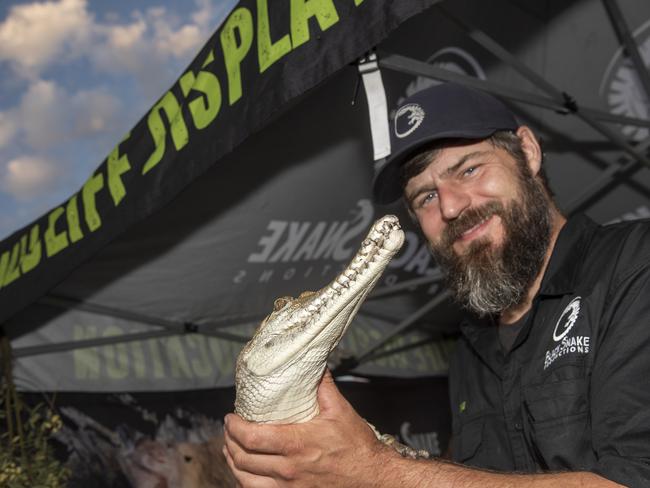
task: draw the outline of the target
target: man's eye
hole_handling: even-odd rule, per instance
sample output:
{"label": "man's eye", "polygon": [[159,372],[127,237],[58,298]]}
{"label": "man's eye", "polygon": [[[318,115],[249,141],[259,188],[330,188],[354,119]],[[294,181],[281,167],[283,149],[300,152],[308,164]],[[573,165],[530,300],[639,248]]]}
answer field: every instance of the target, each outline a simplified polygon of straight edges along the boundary
{"label": "man's eye", "polygon": [[433,191],[431,191],[426,194],[422,199],[420,203],[420,206],[425,206],[427,205],[437,198],[437,192]]}
{"label": "man's eye", "polygon": [[463,171],[463,175],[469,176],[476,172],[477,168],[476,166],[472,166],[467,168]]}

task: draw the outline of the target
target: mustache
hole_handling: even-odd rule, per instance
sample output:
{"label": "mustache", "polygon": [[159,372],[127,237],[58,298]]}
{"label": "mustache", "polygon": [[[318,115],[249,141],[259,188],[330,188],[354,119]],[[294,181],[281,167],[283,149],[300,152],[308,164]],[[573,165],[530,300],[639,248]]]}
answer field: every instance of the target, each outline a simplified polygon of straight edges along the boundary
{"label": "mustache", "polygon": [[504,215],[506,210],[503,204],[497,201],[493,201],[481,206],[468,209],[458,218],[448,223],[443,232],[442,240],[445,246],[450,246],[468,230],[475,226],[484,220],[494,215]]}

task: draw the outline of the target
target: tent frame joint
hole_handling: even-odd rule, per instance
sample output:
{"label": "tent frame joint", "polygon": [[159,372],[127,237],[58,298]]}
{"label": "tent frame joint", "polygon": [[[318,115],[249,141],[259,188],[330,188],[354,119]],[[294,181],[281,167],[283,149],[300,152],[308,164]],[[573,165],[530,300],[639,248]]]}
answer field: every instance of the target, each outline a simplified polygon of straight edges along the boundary
{"label": "tent frame joint", "polygon": [[199,333],[199,327],[197,324],[190,322],[184,322],[183,325],[183,333],[186,334],[194,334]]}
{"label": "tent frame joint", "polygon": [[563,106],[566,108],[566,112],[561,112],[566,115],[571,114],[575,114],[579,111],[577,100],[573,96],[566,92],[562,92],[561,94],[564,100]]}

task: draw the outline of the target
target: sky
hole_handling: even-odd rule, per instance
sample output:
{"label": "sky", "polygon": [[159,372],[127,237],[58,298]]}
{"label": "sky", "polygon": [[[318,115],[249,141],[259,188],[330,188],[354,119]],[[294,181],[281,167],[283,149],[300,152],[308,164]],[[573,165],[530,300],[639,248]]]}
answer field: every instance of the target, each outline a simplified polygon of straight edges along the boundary
{"label": "sky", "polygon": [[0,240],[26,225],[64,200],[77,190],[119,141],[175,81],[235,4],[236,0],[130,0],[92,1],[83,0],[9,1],[1,0],[0,5]]}

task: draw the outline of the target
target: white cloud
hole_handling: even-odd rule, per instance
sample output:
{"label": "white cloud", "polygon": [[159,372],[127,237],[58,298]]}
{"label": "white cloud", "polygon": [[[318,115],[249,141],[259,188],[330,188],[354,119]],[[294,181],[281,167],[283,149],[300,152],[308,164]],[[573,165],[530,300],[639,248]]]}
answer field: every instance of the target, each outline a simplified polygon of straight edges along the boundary
{"label": "white cloud", "polygon": [[[92,14],[92,4],[87,0],[25,0],[9,9],[6,17],[0,20],[0,71],[4,86],[10,87],[17,104],[0,109],[0,196],[4,213],[11,213],[13,221],[30,219],[74,191],[90,170],[98,164],[128,127],[124,126],[125,118],[134,119],[169,87],[230,9],[236,4],[236,0],[196,0],[192,5],[189,1],[176,11],[162,7],[142,9],[134,2],[129,18],[118,5],[100,19]],[[98,73],[107,81],[99,87],[94,80]],[[20,203],[10,210],[4,205],[11,200]],[[61,66],[68,71],[60,78]],[[9,226],[0,220],[0,227]]]}
{"label": "white cloud", "polygon": [[0,181],[3,191],[11,195],[19,201],[28,201],[35,197],[40,195],[44,190],[51,186],[58,176],[56,165],[44,158],[33,156],[22,156],[8,162],[3,170],[2,178]]}
{"label": "white cloud", "polygon": [[199,50],[205,40],[199,26],[187,24],[174,31],[168,24],[160,22],[156,24],[155,48],[161,55],[170,54],[177,58],[183,58]]}
{"label": "white cloud", "polygon": [[139,19],[132,23],[127,25],[115,25],[105,30],[109,47],[116,49],[131,49],[143,39],[147,26],[143,19]]}
{"label": "white cloud", "polygon": [[196,25],[200,26],[202,30],[210,33],[215,30],[225,18],[227,13],[234,8],[238,1],[239,0],[219,0],[215,2],[208,0],[195,0],[195,5],[197,6],[197,10],[191,14],[191,18]]}
{"label": "white cloud", "polygon": [[89,90],[83,90],[73,95],[70,99],[69,104],[71,111],[72,118],[74,123],[72,133],[73,137],[104,133],[113,131],[117,128],[118,122],[122,112],[122,103],[119,98],[110,93],[104,88],[96,88]]}
{"label": "white cloud", "polygon": [[89,11],[90,6],[87,0],[48,0],[18,4],[10,8],[7,16],[0,24],[0,63],[8,63],[14,74],[22,77],[27,76],[34,82],[46,77],[46,69],[76,59],[82,58],[90,61],[104,73],[116,75],[134,75],[143,82],[160,79],[161,72],[165,72],[165,85],[171,84],[175,73],[169,77],[169,69],[174,69],[169,61],[177,60],[186,61],[197,50],[217,26],[217,16],[223,17],[225,5],[234,4],[236,0],[196,0],[194,11],[185,7],[180,13],[171,12],[164,7],[154,7],[144,10],[135,9],[128,21],[121,21],[116,13],[104,17],[103,21],[98,21]]}
{"label": "white cloud", "polygon": [[17,116],[21,124],[21,133],[30,147],[42,149],[59,142],[66,137],[66,131],[70,124],[65,120],[67,116],[65,104],[66,94],[54,81],[39,80],[30,84],[22,99],[21,103],[17,110]]}
{"label": "white cloud", "polygon": [[0,112],[0,148],[9,144],[12,140],[15,134],[17,129],[16,124],[10,112]]}
{"label": "white cloud", "polygon": [[[19,122],[14,131],[15,137],[21,137],[31,148],[41,150],[78,138],[115,130],[122,107],[120,100],[103,88],[84,90],[71,94],[55,82],[47,80],[39,80],[30,84],[19,105],[14,111],[14,118]],[[0,117],[0,135],[2,131],[2,121]]]}
{"label": "white cloud", "polygon": [[61,0],[57,2],[36,2],[18,5],[11,8],[7,17],[0,25],[0,60],[9,61],[21,75],[30,77],[36,75],[49,65],[63,57],[68,58],[80,53],[88,42],[92,26],[92,18],[86,10],[86,0]]}
{"label": "white cloud", "polygon": [[41,75],[47,68],[59,63],[81,58],[87,58],[104,72],[116,74],[123,72],[133,74],[142,81],[149,81],[149,77],[143,75],[143,69],[157,70],[153,77],[159,77],[165,63],[172,59],[184,60],[197,51],[217,26],[216,24],[234,1],[219,1],[215,7],[211,0],[196,0],[194,11],[188,13],[185,22],[162,7],[153,7],[144,11],[134,10],[131,21],[119,23],[114,17],[108,17],[105,23],[97,22],[91,13],[86,0],[59,0],[53,1],[25,3],[11,8],[7,17],[0,25],[0,62],[5,61],[11,65],[15,74],[33,79]]}

